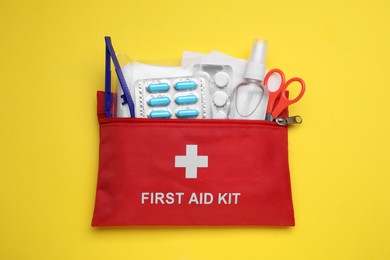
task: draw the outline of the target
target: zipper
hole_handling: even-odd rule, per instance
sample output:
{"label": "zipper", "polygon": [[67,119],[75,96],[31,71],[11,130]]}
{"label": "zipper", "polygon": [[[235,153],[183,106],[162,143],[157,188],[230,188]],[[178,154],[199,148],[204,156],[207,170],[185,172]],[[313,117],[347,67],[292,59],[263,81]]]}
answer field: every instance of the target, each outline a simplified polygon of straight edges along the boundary
{"label": "zipper", "polygon": [[[267,118],[267,116],[265,120],[254,120],[232,119],[161,119],[139,118],[115,118],[113,117],[107,118],[104,110],[98,110],[98,118],[100,124],[121,123],[151,123],[155,123],[178,124],[176,125],[185,124],[199,124],[218,125],[251,125],[255,126],[262,125],[272,127],[278,127],[282,126],[285,127],[291,124],[302,124],[302,118],[298,115],[289,117]],[[101,100],[103,98],[104,92],[98,92],[98,96]]]}
{"label": "zipper", "polygon": [[276,122],[272,122],[267,120],[253,120],[231,119],[161,119],[139,118],[109,118],[103,117],[99,119],[100,124],[121,123],[146,123],[144,124],[152,123],[173,124],[177,125],[186,124],[202,125],[203,124],[220,126],[221,125],[241,125],[256,126],[260,125],[265,126],[275,127],[286,126]]}
{"label": "zipper", "polygon": [[278,125],[283,126],[284,126],[292,124],[301,124],[302,122],[302,117],[298,115],[294,116],[288,117],[279,117],[275,119],[275,121]]}

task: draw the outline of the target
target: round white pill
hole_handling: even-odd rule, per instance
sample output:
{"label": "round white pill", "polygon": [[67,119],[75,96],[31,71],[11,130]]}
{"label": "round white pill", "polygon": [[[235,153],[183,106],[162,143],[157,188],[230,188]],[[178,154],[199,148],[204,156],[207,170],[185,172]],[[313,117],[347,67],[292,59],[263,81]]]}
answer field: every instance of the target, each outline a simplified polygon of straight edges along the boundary
{"label": "round white pill", "polygon": [[227,114],[226,113],[222,111],[218,111],[218,112],[213,113],[212,118],[215,119],[225,119],[227,118]]}
{"label": "round white pill", "polygon": [[219,91],[217,91],[213,96],[213,101],[214,105],[218,107],[222,107],[226,104],[228,100],[228,96],[225,92]]}
{"label": "round white pill", "polygon": [[217,72],[214,77],[215,84],[219,87],[223,88],[227,86],[229,82],[230,78],[229,74],[225,73],[227,72],[219,71],[221,72]]}
{"label": "round white pill", "polygon": [[204,71],[201,71],[196,74],[198,75],[202,75],[203,76],[210,77],[210,74]]}

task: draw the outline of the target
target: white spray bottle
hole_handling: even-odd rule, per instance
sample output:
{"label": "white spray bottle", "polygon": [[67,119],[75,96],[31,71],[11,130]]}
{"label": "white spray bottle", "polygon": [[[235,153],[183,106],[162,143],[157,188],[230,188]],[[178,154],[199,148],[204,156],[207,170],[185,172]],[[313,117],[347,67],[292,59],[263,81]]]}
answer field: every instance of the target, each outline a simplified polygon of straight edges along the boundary
{"label": "white spray bottle", "polygon": [[267,46],[267,41],[262,39],[256,39],[254,42],[250,58],[248,61],[244,77],[244,81],[237,86],[234,91],[231,109],[229,115],[229,119],[251,119],[264,120],[265,118],[268,101],[268,89],[263,85],[263,81],[265,73],[265,58]]}

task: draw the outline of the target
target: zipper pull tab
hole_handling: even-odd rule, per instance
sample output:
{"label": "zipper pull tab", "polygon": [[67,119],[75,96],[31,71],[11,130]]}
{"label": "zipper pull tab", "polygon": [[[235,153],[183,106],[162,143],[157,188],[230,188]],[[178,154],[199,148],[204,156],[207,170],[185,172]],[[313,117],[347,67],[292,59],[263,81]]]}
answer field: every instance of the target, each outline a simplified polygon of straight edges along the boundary
{"label": "zipper pull tab", "polygon": [[280,117],[275,119],[275,121],[278,125],[285,126],[291,124],[301,124],[302,122],[302,117],[298,115],[297,116],[293,116],[284,118]]}

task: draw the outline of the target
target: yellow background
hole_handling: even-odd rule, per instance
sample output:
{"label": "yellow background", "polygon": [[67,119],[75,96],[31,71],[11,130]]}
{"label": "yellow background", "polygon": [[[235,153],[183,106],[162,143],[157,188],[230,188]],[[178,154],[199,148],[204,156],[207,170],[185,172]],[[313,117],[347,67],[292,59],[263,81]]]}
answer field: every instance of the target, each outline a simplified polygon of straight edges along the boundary
{"label": "yellow background", "polygon": [[[212,1],[208,0],[190,1],[83,1],[79,0],[49,1],[22,1],[0,0],[1,53],[0,154],[0,259],[300,259],[390,259],[390,173],[389,169],[390,129],[389,110],[390,88],[390,2],[386,0],[356,1],[316,1],[308,0]],[[206,52],[217,50],[241,58],[248,58],[253,38],[262,37],[269,41],[267,68],[279,67],[290,77],[299,75],[307,82],[307,92],[300,102],[291,107],[291,113],[303,116],[304,124],[290,129],[290,164],[296,223],[295,228],[265,228],[255,227],[217,228],[153,227],[94,229],[90,227],[96,188],[98,157],[98,126],[95,113],[96,91],[104,88],[104,35],[111,35],[115,49],[137,59],[180,58],[183,50]]]}

